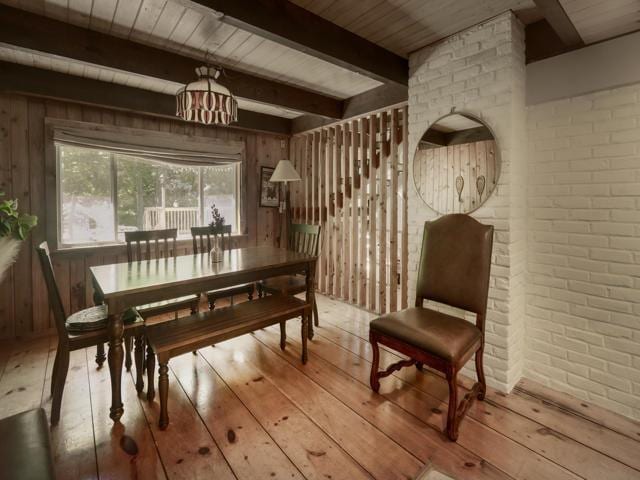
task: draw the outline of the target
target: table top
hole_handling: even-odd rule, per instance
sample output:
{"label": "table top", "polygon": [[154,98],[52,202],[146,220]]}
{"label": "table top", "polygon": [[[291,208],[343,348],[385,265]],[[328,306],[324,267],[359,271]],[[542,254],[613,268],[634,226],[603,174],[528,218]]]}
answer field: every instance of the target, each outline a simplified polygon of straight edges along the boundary
{"label": "table top", "polygon": [[160,288],[169,288],[173,285],[184,285],[192,282],[233,276],[240,273],[266,271],[281,266],[301,264],[315,261],[317,257],[276,247],[264,246],[233,249],[224,252],[221,262],[211,263],[209,253],[182,256],[128,263],[122,263],[89,267],[92,275],[105,299],[138,293]]}

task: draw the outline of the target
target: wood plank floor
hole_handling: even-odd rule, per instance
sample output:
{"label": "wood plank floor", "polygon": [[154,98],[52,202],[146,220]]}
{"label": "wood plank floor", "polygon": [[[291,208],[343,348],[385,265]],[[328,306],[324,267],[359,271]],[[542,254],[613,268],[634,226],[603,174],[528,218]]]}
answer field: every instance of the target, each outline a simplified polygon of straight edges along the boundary
{"label": "wood plank floor", "polygon": [[[509,396],[490,389],[485,402],[476,402],[461,427],[459,442],[452,443],[442,434],[448,393],[446,383],[439,375],[410,368],[383,380],[380,395],[372,393],[368,385],[371,352],[367,341],[369,313],[319,295],[321,325],[310,345],[309,364],[300,365],[299,322],[290,322],[287,350],[280,351],[278,328],[267,329],[171,360],[170,368],[170,426],[164,433],[157,428],[159,405],[137,397],[130,373],[123,381],[125,412],[121,423],[114,425],[108,417],[110,393],[108,368],[96,369],[94,348],[72,353],[59,426],[51,430],[57,473],[60,479],[108,478],[307,479],[412,479],[432,469],[456,479],[640,479],[640,424],[574,398],[547,389],[524,379]],[[0,418],[40,405],[50,412],[50,378],[55,352],[55,338],[47,338],[0,346]],[[398,359],[393,352],[382,350],[382,364]],[[461,390],[472,385],[472,379],[465,379]]]}

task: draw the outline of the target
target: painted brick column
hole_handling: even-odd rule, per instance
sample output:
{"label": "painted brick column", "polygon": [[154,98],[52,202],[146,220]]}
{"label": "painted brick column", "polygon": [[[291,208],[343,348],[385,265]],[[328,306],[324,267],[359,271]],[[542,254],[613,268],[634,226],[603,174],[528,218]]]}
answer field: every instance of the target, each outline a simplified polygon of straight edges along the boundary
{"label": "painted brick column", "polygon": [[[487,202],[472,215],[480,221],[495,226],[488,318],[486,330],[485,371],[489,384],[503,391],[510,391],[521,376],[524,352],[526,241],[526,134],[524,38],[524,28],[510,11],[414,53],[410,58],[409,103],[409,148],[413,153],[420,137],[432,122],[453,109],[469,112],[483,119],[495,131],[501,162],[501,173],[497,188]],[[414,188],[411,162],[409,197],[409,304],[415,296],[415,284],[424,222],[439,216],[423,202]]]}

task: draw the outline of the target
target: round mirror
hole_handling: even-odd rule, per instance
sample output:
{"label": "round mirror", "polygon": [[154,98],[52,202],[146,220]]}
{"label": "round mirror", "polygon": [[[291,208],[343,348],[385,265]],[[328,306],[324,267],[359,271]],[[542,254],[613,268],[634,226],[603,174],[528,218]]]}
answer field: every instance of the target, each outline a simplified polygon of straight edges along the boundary
{"label": "round mirror", "polygon": [[434,122],[420,139],[415,153],[413,166],[414,180],[418,193],[428,206],[437,212],[443,214],[472,212],[482,205],[489,197],[496,187],[499,175],[499,162],[495,137],[490,129],[483,121],[472,115],[464,113],[451,113]]}

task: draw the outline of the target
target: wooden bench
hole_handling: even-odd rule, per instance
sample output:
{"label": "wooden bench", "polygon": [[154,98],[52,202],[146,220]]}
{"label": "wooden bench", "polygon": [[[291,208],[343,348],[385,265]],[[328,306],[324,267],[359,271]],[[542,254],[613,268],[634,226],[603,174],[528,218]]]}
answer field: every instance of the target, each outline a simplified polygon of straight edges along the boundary
{"label": "wooden bench", "polygon": [[[149,346],[153,349],[159,365],[159,378],[158,385],[161,407],[159,425],[163,431],[168,425],[168,363],[171,358],[273,325],[281,323],[293,318],[302,316],[302,364],[307,363],[307,340],[308,324],[311,314],[311,304],[292,296],[276,295],[242,303],[226,308],[195,314],[168,322],[148,326],[145,330]],[[149,381],[147,398],[151,401],[155,395],[153,387],[154,355],[149,355],[147,359],[147,368]],[[283,350],[285,346],[284,329],[282,329],[280,346]]]}

